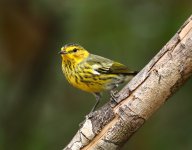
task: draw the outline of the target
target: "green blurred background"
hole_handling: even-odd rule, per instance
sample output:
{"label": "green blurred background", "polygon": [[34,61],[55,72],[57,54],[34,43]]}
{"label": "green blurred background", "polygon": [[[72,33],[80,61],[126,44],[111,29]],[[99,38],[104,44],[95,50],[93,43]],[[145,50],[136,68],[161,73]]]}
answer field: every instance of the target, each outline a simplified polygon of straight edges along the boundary
{"label": "green blurred background", "polygon": [[[129,0],[100,0],[96,1],[90,0],[6,0],[0,0],[0,150],[60,150],[69,142],[76,132],[78,128],[78,124],[83,121],[85,115],[89,112],[95,101],[94,97],[90,94],[86,93],[74,88],[68,84],[63,75],[61,69],[61,59],[58,53],[62,45],[71,42],[79,43],[93,53],[107,57],[121,62],[136,70],[142,69],[149,61],[175,33],[192,12],[192,1],[182,0],[158,0],[139,1]],[[155,115],[130,139],[123,149],[136,150],[192,150],[192,100],[191,96],[192,80],[189,80]],[[105,100],[109,97],[106,93]]]}

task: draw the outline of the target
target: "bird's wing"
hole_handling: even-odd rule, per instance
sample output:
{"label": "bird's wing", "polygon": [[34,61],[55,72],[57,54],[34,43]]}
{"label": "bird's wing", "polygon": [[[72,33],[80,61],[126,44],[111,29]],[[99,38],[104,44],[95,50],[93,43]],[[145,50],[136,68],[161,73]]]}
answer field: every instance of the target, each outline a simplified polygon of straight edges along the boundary
{"label": "bird's wing", "polygon": [[99,56],[91,54],[90,54],[91,56],[85,61],[90,65],[91,65],[93,69],[99,73],[112,74],[125,74],[130,75],[128,74],[132,75],[136,74],[135,72],[130,70],[124,65],[120,63],[112,61],[112,60]]}

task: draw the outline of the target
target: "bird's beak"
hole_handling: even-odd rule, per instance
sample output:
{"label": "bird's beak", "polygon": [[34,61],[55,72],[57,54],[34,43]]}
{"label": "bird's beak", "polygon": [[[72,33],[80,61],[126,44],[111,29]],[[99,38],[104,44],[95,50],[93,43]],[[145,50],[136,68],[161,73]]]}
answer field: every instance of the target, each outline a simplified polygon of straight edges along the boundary
{"label": "bird's beak", "polygon": [[62,50],[57,54],[64,55],[68,53],[64,50]]}

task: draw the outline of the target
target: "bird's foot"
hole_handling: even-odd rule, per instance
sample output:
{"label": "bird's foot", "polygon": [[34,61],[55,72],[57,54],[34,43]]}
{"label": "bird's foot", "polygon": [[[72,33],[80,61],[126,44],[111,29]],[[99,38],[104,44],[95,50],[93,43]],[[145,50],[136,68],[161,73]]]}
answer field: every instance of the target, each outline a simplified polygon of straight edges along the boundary
{"label": "bird's foot", "polygon": [[93,111],[92,111],[87,115],[85,116],[85,120],[83,122],[79,123],[79,127],[82,127],[86,120],[91,119],[95,114],[96,110],[95,112]]}
{"label": "bird's foot", "polygon": [[86,120],[85,120],[81,122],[79,124],[80,129],[82,127]]}
{"label": "bird's foot", "polygon": [[85,118],[88,119],[92,118],[94,116],[94,112],[92,110],[88,115],[87,114]]}
{"label": "bird's foot", "polygon": [[118,104],[117,98],[118,99],[120,95],[117,90],[111,90],[110,93],[111,96],[110,101],[111,103],[116,105],[117,104]]}

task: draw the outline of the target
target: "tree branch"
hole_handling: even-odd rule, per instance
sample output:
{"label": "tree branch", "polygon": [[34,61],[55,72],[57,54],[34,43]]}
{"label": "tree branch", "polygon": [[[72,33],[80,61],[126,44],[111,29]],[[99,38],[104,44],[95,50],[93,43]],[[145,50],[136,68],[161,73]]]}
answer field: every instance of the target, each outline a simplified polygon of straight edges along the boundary
{"label": "tree branch", "polygon": [[176,92],[177,89],[182,86],[185,82],[192,74],[192,15],[173,37],[160,51],[139,74],[135,77],[119,92],[119,96],[117,100],[117,103],[109,102],[98,110],[94,112],[93,116],[91,118],[87,118],[82,126],[78,131],[72,140],[67,146],[64,150],[88,150],[107,149],[114,150],[118,149],[123,146],[128,139],[134,134],[155,111],[163,104],[164,104],[169,97]]}

